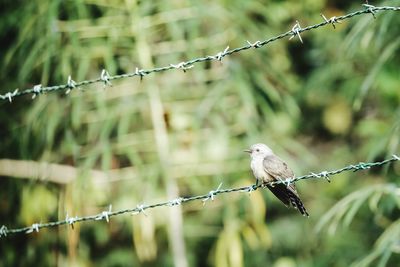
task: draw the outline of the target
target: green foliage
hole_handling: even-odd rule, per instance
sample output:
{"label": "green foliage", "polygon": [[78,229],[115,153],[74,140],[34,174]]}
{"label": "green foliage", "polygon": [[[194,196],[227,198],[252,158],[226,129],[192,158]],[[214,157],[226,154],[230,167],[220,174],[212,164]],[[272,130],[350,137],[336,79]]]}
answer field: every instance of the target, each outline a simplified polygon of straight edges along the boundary
{"label": "green foliage", "polygon": [[379,237],[376,241],[373,250],[360,260],[354,263],[353,266],[386,266],[392,254],[398,254],[398,242],[400,234],[400,222],[398,219],[393,221],[391,214],[400,208],[399,193],[399,189],[397,185],[393,184],[382,184],[367,187],[361,190],[358,190],[348,195],[341,200],[324,215],[316,226],[316,231],[321,232],[323,228],[327,227],[328,233],[332,235],[336,232],[339,225],[341,224],[345,227],[349,227],[362,206],[367,203],[375,218],[374,223],[383,230]]}
{"label": "green foliage", "polygon": [[[9,178],[0,179],[0,214],[6,219],[0,223],[14,226],[70,216],[100,213],[111,203],[116,210],[169,199],[172,191],[181,196],[204,194],[222,182],[224,187],[252,184],[248,158],[241,151],[256,142],[265,142],[292,167],[297,175],[337,168],[353,162],[373,160],[399,153],[400,139],[399,38],[399,13],[390,11],[377,14],[376,20],[369,14],[336,25],[302,33],[303,45],[296,39],[283,39],[262,48],[225,57],[222,62],[198,64],[186,73],[177,70],[148,75],[141,81],[135,78],[115,81],[111,88],[94,85],[72,91],[68,96],[61,93],[22,97],[10,104],[2,103],[0,126],[3,139],[0,151],[2,157],[56,163],[73,166],[79,174],[71,184],[48,187],[41,181],[30,182]],[[133,72],[137,68],[162,66],[205,55],[214,55],[228,45],[232,48],[289,31],[297,19],[302,26],[321,22],[320,12],[327,17],[341,15],[361,7],[356,3],[337,1],[176,1],[9,1],[0,12],[1,45],[0,68],[1,94],[9,89],[65,83],[70,74],[75,81],[98,78],[103,67],[111,74]],[[188,203],[181,207],[183,222],[180,228],[185,242],[184,259],[192,266],[350,266],[389,266],[398,261],[399,213],[398,179],[400,171],[398,164],[388,168],[337,176],[331,184],[309,181],[298,182],[299,191],[311,215],[309,221],[287,209],[266,192],[257,191],[248,196],[233,194],[205,203]],[[177,255],[173,248],[173,222],[180,219],[170,217],[174,208],[156,209],[145,215],[112,218],[111,222],[85,223],[72,229],[63,227],[0,240],[3,265],[27,265],[174,266]],[[387,1],[381,5],[397,5],[397,1]],[[325,228],[334,235],[325,235]]]}

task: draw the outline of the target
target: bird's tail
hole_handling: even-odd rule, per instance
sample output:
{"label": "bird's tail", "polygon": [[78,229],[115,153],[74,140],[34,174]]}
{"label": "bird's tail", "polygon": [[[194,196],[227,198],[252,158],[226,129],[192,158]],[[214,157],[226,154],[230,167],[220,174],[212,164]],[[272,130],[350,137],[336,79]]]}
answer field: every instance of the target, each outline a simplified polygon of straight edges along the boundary
{"label": "bird's tail", "polygon": [[287,190],[287,195],[289,199],[291,204],[295,209],[299,210],[300,213],[304,216],[310,217],[300,198],[290,190]]}
{"label": "bird's tail", "polygon": [[290,187],[285,186],[287,185],[282,184],[278,184],[274,186],[267,185],[267,186],[272,193],[287,206],[292,206],[296,209],[304,216],[310,217],[307,211],[297,193],[294,186]]}

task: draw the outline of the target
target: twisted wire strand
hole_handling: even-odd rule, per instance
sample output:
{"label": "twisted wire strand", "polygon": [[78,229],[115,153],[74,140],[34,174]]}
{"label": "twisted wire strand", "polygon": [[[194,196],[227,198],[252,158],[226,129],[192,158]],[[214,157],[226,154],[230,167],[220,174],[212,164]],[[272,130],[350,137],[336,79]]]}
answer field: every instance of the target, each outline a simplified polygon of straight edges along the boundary
{"label": "twisted wire strand", "polygon": [[320,23],[301,28],[297,20],[293,28],[289,31],[262,41],[258,41],[251,43],[247,41],[247,45],[229,50],[229,45],[225,50],[220,52],[215,55],[211,55],[197,58],[175,64],[170,64],[166,66],[149,69],[142,69],[136,68],[135,72],[111,76],[107,71],[103,69],[99,78],[77,82],[73,81],[70,75],[66,84],[44,87],[40,84],[28,89],[22,90],[16,89],[8,92],[2,95],[0,93],[0,99],[12,102],[13,98],[28,94],[33,94],[32,99],[41,94],[55,91],[66,90],[67,95],[71,90],[91,84],[97,83],[101,83],[105,86],[111,85],[111,81],[130,77],[139,76],[141,79],[148,74],[166,71],[174,69],[179,69],[185,72],[194,67],[194,64],[207,61],[221,61],[225,57],[245,50],[262,48],[268,44],[283,38],[288,37],[292,38],[297,36],[303,43],[300,33],[318,28],[330,24],[335,28],[335,24],[359,15],[371,13],[375,19],[375,14],[380,11],[399,11],[400,7],[383,6],[377,7],[363,3],[363,9],[345,15],[334,17],[328,19],[322,15],[324,21]]}
{"label": "twisted wire strand", "polygon": [[330,177],[346,171],[359,171],[369,169],[373,167],[381,166],[396,161],[400,161],[400,157],[394,154],[391,158],[380,161],[367,163],[361,162],[338,169],[329,171],[324,171],[317,173],[311,173],[306,175],[300,176],[285,180],[280,180],[262,185],[253,185],[234,188],[222,189],[221,190],[222,182],[216,190],[212,190],[205,194],[189,197],[181,197],[168,201],[147,205],[142,204],[138,205],[134,208],[130,208],[116,211],[112,211],[112,206],[110,205],[108,210],[103,211],[99,214],[81,217],[69,217],[68,214],[64,220],[44,223],[35,223],[30,226],[20,228],[8,229],[4,224],[0,229],[0,238],[10,234],[39,232],[40,229],[54,227],[64,225],[71,225],[73,228],[73,224],[88,221],[95,221],[106,220],[108,223],[111,217],[128,213],[133,214],[138,214],[142,213],[145,215],[146,210],[164,206],[171,207],[183,204],[184,203],[198,200],[202,200],[203,204],[209,200],[213,200],[218,195],[223,194],[227,194],[235,192],[251,192],[268,185],[285,184],[289,185],[297,181],[309,179],[325,179],[330,183]]}

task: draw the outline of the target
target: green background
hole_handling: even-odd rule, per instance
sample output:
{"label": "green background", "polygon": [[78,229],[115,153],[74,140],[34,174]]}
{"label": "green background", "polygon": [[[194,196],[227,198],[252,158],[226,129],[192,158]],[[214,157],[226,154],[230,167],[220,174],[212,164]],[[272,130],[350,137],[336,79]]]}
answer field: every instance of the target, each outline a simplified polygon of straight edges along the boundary
{"label": "green background", "polygon": [[[29,95],[0,102],[0,224],[12,228],[79,216],[98,214],[112,206],[113,210],[132,208],[139,204],[151,204],[186,196],[205,194],[222,183],[222,189],[254,184],[245,149],[254,143],[265,142],[299,175],[336,169],[355,163],[379,160],[399,154],[400,134],[400,12],[386,11],[354,17],[336,25],[336,30],[330,25],[302,33],[303,44],[296,38],[279,40],[259,49],[252,49],[223,58],[222,62],[212,61],[197,64],[189,71],[174,70],[146,75],[141,82],[138,77],[112,81],[112,87],[97,83],[74,90],[67,95],[62,91],[36,96]],[[110,222],[94,221],[56,228],[42,229],[38,233],[11,235],[0,239],[1,266],[271,266],[278,267],[311,266],[396,266],[400,260],[400,203],[399,186],[400,164],[394,164],[355,173],[347,172],[333,177],[330,184],[321,179],[297,182],[298,191],[311,216],[308,220],[295,210],[285,208],[268,190],[220,195],[204,204],[200,200],[180,206],[151,209],[146,214],[114,216]],[[42,85],[65,84],[69,75],[76,81],[98,78],[103,68],[113,75],[177,63],[245,45],[247,41],[263,40],[291,30],[297,19],[302,27],[322,22],[321,12],[328,18],[361,9],[363,1],[318,0],[308,1],[189,1],[80,0],[72,1],[49,0],[33,1],[20,0],[0,2],[0,93]],[[378,4],[398,6],[399,1],[386,1]]]}

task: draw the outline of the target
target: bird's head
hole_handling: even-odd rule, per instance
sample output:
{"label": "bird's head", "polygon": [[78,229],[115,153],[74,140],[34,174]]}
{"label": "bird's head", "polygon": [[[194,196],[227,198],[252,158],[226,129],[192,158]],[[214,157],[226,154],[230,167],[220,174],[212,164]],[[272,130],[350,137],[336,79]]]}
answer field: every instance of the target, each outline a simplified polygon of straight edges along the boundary
{"label": "bird's head", "polygon": [[254,144],[248,149],[247,149],[243,151],[249,153],[252,158],[260,156],[264,157],[273,154],[273,152],[267,145],[260,143],[256,144]]}

